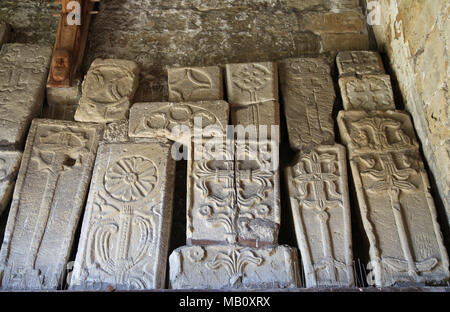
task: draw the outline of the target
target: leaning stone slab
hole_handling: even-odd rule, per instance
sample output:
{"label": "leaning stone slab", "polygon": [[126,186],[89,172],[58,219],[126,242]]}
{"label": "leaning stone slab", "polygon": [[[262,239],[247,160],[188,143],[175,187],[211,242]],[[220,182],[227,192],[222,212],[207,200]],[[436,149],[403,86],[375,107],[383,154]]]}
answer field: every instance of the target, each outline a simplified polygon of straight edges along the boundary
{"label": "leaning stone slab", "polygon": [[354,283],[350,210],[350,204],[347,183],[347,169],[345,148],[341,145],[321,145],[308,152],[299,152],[292,166],[286,168],[285,171],[297,239],[302,257],[302,263],[305,274],[306,287],[353,287]]}
{"label": "leaning stone slab", "polygon": [[1,288],[10,290],[55,289],[62,285],[65,266],[71,251],[72,244],[87,192],[102,126],[94,124],[38,119],[34,119],[31,126],[15,188],[0,256]]}
{"label": "leaning stone slab", "polygon": [[186,246],[176,249],[169,258],[170,274],[170,289],[260,289],[293,288],[300,286],[297,250],[286,246],[280,246],[269,248],[251,248],[232,245],[213,245],[209,246]]}
{"label": "leaning stone slab", "polygon": [[10,39],[11,28],[9,24],[5,22],[0,22],[0,48],[1,48],[3,44],[7,43]]}
{"label": "leaning stone slab", "polygon": [[370,285],[385,286],[396,284],[423,284],[446,283],[450,277],[448,256],[443,243],[443,239],[437,219],[437,215],[433,199],[430,193],[430,184],[418,148],[418,144],[409,114],[399,111],[341,111],[337,117],[342,140],[347,145],[354,184],[358,200],[360,217],[370,246],[369,252],[370,258],[367,280]]}
{"label": "leaning stone slab", "polygon": [[278,101],[278,75],[276,63],[268,62],[264,62],[262,63],[250,63],[228,64],[226,66],[226,79],[228,102],[232,105],[245,105],[269,101]]}
{"label": "leaning stone slab", "polygon": [[211,66],[207,67],[191,67],[169,68],[168,73],[169,102],[211,101],[218,100],[223,100],[223,78],[222,69],[218,66]]}
{"label": "leaning stone slab", "polygon": [[175,163],[170,154],[170,144],[166,142],[100,144],[81,231],[81,235],[69,289],[96,290],[105,290],[109,287],[116,289],[155,289],[164,288],[167,257],[172,214],[172,204],[175,168]]}
{"label": "leaning stone slab", "polygon": [[51,47],[45,47],[36,45],[20,44],[4,44],[0,52],[0,146],[12,145],[21,149],[25,139],[27,131],[33,118],[37,117],[41,113],[45,92],[45,87],[52,51]]}
{"label": "leaning stone slab", "polygon": [[138,86],[140,69],[136,63],[132,61],[115,59],[95,59],[92,63],[90,68],[86,75],[82,85],[82,95],[74,117],[76,121],[90,122],[107,122],[127,119],[130,105]]}
{"label": "leaning stone slab", "polygon": [[282,95],[290,145],[292,149],[297,150],[308,149],[321,144],[334,144],[334,124],[332,118],[333,105],[336,97],[332,80],[330,67],[323,58],[298,58],[296,59],[286,59],[279,63],[280,81]]}
{"label": "leaning stone slab", "polygon": [[0,215],[6,210],[11,198],[13,191],[22,156],[22,152],[16,151],[0,151]]}
{"label": "leaning stone slab", "polygon": [[380,55],[378,52],[370,51],[344,51],[338,53],[336,57],[336,61],[340,77],[341,76],[358,76],[370,74],[385,74],[383,63]]}
{"label": "leaning stone slab", "polygon": [[389,75],[365,75],[360,77],[354,77],[352,76],[339,78],[339,84],[343,102],[344,110],[391,110],[395,109],[395,105],[390,77]]}

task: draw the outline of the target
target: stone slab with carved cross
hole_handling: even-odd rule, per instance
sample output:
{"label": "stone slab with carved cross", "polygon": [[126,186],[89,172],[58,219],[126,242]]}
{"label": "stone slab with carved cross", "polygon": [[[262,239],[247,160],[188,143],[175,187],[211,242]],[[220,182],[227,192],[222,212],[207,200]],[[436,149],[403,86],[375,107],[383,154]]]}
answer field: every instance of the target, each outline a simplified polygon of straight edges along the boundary
{"label": "stone slab with carved cross", "polygon": [[288,189],[297,240],[302,257],[302,264],[305,275],[306,287],[354,287],[354,280],[349,193],[347,183],[346,149],[340,144],[333,145],[320,145],[308,152],[300,151],[291,166],[285,169],[286,183]]}
{"label": "stone slab with carved cross", "polygon": [[0,23],[0,48],[1,48],[3,44],[7,43],[10,39],[11,30],[11,26],[7,23],[3,21],[1,22]]}
{"label": "stone slab with carved cross", "polygon": [[18,151],[14,151],[0,150],[0,215],[7,209],[10,202],[21,161],[22,156],[22,152]]}
{"label": "stone slab with carved cross", "polygon": [[438,222],[436,208],[430,192],[430,184],[419,151],[419,147],[410,117],[407,113],[400,111],[341,111],[338,116],[339,129],[343,142],[347,145],[354,186],[356,190],[360,218],[370,246],[369,252],[370,260],[368,267],[369,272],[367,279],[369,284],[379,286],[407,283],[423,284],[446,283],[449,279],[449,261]]}
{"label": "stone slab with carved cross", "polygon": [[385,74],[383,63],[381,57],[379,53],[374,51],[345,51],[337,53],[336,60],[338,70],[340,76],[358,76],[370,74]]}
{"label": "stone slab with carved cross", "polygon": [[107,122],[128,119],[128,111],[138,86],[140,70],[138,65],[133,61],[114,59],[95,59],[92,63],[86,75],[82,84],[82,95],[74,117],[75,121],[92,122]]}
{"label": "stone slab with carved cross", "polygon": [[174,289],[262,289],[295,288],[300,286],[300,281],[298,265],[297,250],[286,246],[259,248],[251,248],[232,245],[211,245],[207,246],[186,246],[176,249],[169,258],[170,272],[170,283],[169,288]]}
{"label": "stone slab with carved cross", "polygon": [[170,154],[171,144],[167,142],[126,143],[101,143],[96,161],[81,231],[81,236],[69,289],[97,290],[116,289],[155,289],[164,288],[168,248],[172,215],[172,205],[175,169],[175,162]]}
{"label": "stone slab with carved cross", "polygon": [[284,60],[279,63],[280,83],[286,121],[290,145],[292,149],[297,150],[309,149],[317,145],[334,143],[334,124],[332,118],[333,105],[336,97],[333,82],[331,75],[331,68],[324,58],[297,58]]}
{"label": "stone slab with carved cross", "polygon": [[181,102],[206,101],[223,100],[224,96],[223,85],[223,78],[222,69],[218,66],[210,66],[206,67],[188,67],[168,68],[168,78],[169,100],[171,102]]}
{"label": "stone slab with carved cross", "polygon": [[390,77],[389,75],[362,75],[364,76],[355,77],[351,76],[338,78],[343,102],[344,110],[391,110],[395,109],[395,105]]}
{"label": "stone slab with carved cross", "polygon": [[14,146],[21,150],[25,139],[27,131],[33,118],[38,117],[41,112],[45,94],[45,87],[49,66],[52,51],[50,47],[17,43],[13,44],[4,44],[0,52],[0,146]]}
{"label": "stone slab with carved cross", "polygon": [[102,125],[40,119],[34,119],[30,129],[13,196],[0,255],[1,289],[21,289],[25,290],[38,289],[56,289],[62,285],[66,263],[70,254],[75,233],[82,211],[88,188],[98,144],[103,129]]}

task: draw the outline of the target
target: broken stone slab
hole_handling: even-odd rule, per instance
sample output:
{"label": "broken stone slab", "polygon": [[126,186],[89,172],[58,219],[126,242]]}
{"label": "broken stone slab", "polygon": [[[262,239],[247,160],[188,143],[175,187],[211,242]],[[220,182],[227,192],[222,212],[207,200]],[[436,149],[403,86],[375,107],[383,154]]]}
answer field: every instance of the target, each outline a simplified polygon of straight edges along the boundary
{"label": "broken stone slab", "polygon": [[336,62],[340,77],[347,76],[358,76],[372,74],[385,74],[383,62],[379,53],[372,51],[344,51],[338,53],[336,57]]}
{"label": "broken stone slab", "polygon": [[408,114],[401,111],[341,111],[338,116],[338,124],[343,142],[347,145],[353,180],[358,200],[360,217],[370,246],[369,252],[370,260],[367,268],[370,272],[367,277],[368,284],[380,287],[398,284],[433,284],[446,283],[450,278],[448,256],[444,246],[433,198],[430,193],[430,184],[419,152],[419,148],[412,123]]}
{"label": "broken stone slab", "polygon": [[88,71],[82,84],[82,95],[74,118],[76,121],[91,122],[107,122],[127,119],[128,115],[128,111],[139,83],[139,78],[140,70],[138,65],[133,61],[114,59],[95,59],[92,63]]}
{"label": "broken stone slab", "polygon": [[47,98],[46,96],[48,106],[46,109],[46,118],[64,120],[74,121],[74,117],[81,95],[81,80],[74,80],[73,85],[67,88],[56,88],[46,87]]}
{"label": "broken stone slab", "polygon": [[297,239],[302,257],[302,264],[305,275],[306,287],[354,287],[354,278],[352,248],[352,240],[349,193],[347,183],[347,168],[345,147],[336,143],[335,145],[321,145],[308,152],[299,152],[293,164],[285,169],[285,173]]}
{"label": "broken stone slab", "polygon": [[168,248],[171,224],[175,163],[170,154],[171,143],[158,142],[136,143],[122,143],[100,144],[82,226],[80,240],[70,284],[71,290],[105,290],[109,288],[120,289],[155,289],[164,288]]}
{"label": "broken stone slab", "polygon": [[282,95],[290,145],[292,149],[297,150],[309,149],[317,145],[334,143],[334,123],[332,117],[333,108],[336,97],[333,84],[330,65],[326,62],[324,58],[298,58],[284,60],[279,63],[280,81]]}
{"label": "broken stone slab", "polygon": [[8,23],[4,22],[0,22],[0,47],[1,49],[2,45],[9,42],[10,38],[11,31],[11,27]]}
{"label": "broken stone slab", "polygon": [[55,289],[62,286],[66,263],[70,254],[75,233],[88,189],[98,144],[103,127],[95,124],[39,119],[34,119],[31,125],[16,184],[6,227],[5,235],[0,255],[1,288],[10,290]]}
{"label": "broken stone slab", "polygon": [[269,101],[274,101],[278,102],[278,75],[276,63],[270,62],[262,62],[260,63],[249,63],[227,64],[226,67],[226,81],[228,101],[232,106],[237,105],[245,105]]}
{"label": "broken stone slab", "polygon": [[168,78],[169,100],[171,102],[182,102],[205,101],[223,100],[224,95],[223,88],[223,78],[222,69],[218,66],[211,66],[207,67],[190,67],[168,68]]}
{"label": "broken stone slab", "polygon": [[129,141],[128,131],[129,127],[129,123],[128,120],[120,120],[122,121],[118,121],[107,123],[104,132],[102,141],[110,143],[114,143],[125,142]]}
{"label": "broken stone slab", "polygon": [[22,152],[18,151],[4,151],[0,150],[0,216],[6,210],[10,202],[14,187],[17,175],[20,165],[22,156]]}
{"label": "broken stone slab", "polygon": [[359,77],[354,77],[352,76],[339,78],[339,84],[343,102],[344,110],[395,110],[395,105],[390,77],[389,75],[364,75]]}
{"label": "broken stone slab", "polygon": [[45,87],[52,51],[51,47],[14,43],[16,44],[4,44],[0,52],[0,146],[13,146],[21,150],[25,139],[27,131],[33,118],[38,117],[41,112],[45,94]]}
{"label": "broken stone slab", "polygon": [[218,101],[206,101],[175,103],[171,102],[161,102],[135,103],[130,110],[129,135],[131,137],[167,138],[171,140],[181,142],[189,146],[191,138],[196,134],[194,128],[198,120],[198,130],[202,132],[204,137],[208,137],[216,135],[223,136],[227,128],[229,112],[229,104],[221,100]]}
{"label": "broken stone slab", "polygon": [[262,248],[251,248],[232,245],[212,245],[208,246],[184,246],[175,250],[169,257],[170,275],[170,289],[263,289],[294,288],[300,286],[299,269],[298,265],[297,250],[286,246],[282,246]]}

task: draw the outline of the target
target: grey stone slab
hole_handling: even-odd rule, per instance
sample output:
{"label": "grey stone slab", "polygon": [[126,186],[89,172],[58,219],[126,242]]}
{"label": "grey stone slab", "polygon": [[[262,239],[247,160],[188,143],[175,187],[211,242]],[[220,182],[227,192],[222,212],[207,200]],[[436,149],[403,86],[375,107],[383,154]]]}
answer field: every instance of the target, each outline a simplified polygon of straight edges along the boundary
{"label": "grey stone slab", "polygon": [[341,76],[355,75],[378,74],[385,74],[384,66],[380,55],[378,52],[370,51],[344,51],[338,53],[336,57],[336,61],[340,77]]}
{"label": "grey stone slab", "polygon": [[13,191],[16,179],[19,169],[22,157],[22,152],[18,151],[4,151],[0,150],[0,215],[6,210],[9,204]]}

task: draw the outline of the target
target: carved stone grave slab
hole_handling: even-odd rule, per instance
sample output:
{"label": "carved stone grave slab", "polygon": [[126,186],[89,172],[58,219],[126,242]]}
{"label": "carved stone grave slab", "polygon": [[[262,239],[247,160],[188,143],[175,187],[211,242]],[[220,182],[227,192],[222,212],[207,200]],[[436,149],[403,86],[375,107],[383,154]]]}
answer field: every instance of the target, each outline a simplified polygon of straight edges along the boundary
{"label": "carved stone grave slab", "polygon": [[164,288],[167,257],[172,214],[172,204],[175,168],[175,163],[170,154],[170,143],[157,142],[139,143],[123,143],[101,144],[97,157],[82,227],[81,235],[70,285],[70,289],[103,290],[113,287],[115,289],[132,289],[136,290]]}
{"label": "carved stone grave slab", "polygon": [[343,142],[347,145],[354,184],[356,190],[361,218],[370,245],[368,270],[370,271],[367,278],[369,284],[379,286],[387,286],[400,283],[437,283],[449,281],[449,260],[443,243],[443,239],[437,219],[437,215],[433,199],[430,193],[430,184],[418,149],[418,145],[410,117],[406,113],[399,111],[341,111],[338,116],[339,128]]}
{"label": "carved stone grave slab", "polygon": [[13,191],[17,175],[20,165],[22,156],[22,152],[16,151],[0,151],[0,216],[6,210],[9,204]]}
{"label": "carved stone grave slab", "polygon": [[279,63],[280,81],[282,95],[290,145],[292,149],[297,150],[308,149],[321,144],[334,144],[334,124],[332,118],[333,105],[336,97],[332,80],[330,67],[323,58],[297,58],[295,59],[286,59]]}
{"label": "carved stone grave slab", "polygon": [[0,146],[11,145],[21,149],[32,119],[36,117],[41,113],[45,90],[45,87],[49,66],[52,51],[51,47],[23,44],[4,44],[0,52]]}
{"label": "carved stone grave slab", "polygon": [[127,119],[130,105],[138,86],[140,70],[137,64],[133,61],[114,59],[95,59],[92,63],[88,71],[82,84],[82,95],[74,118],[78,121],[106,122]]}
{"label": "carved stone grave slab", "polygon": [[380,55],[378,52],[370,51],[344,51],[338,53],[336,57],[336,61],[340,77],[352,75],[357,76],[371,74],[385,74],[383,63]]}
{"label": "carved stone grave slab", "polygon": [[102,129],[101,125],[39,119],[34,119],[29,133],[15,188],[0,255],[1,289],[55,289],[61,286],[64,276],[65,266],[71,251],[72,244],[87,192],[98,144]]}
{"label": "carved stone grave slab", "polygon": [[299,152],[292,166],[286,168],[285,171],[297,239],[302,257],[302,263],[305,274],[306,287],[354,287],[354,282],[350,209],[350,204],[347,183],[347,169],[345,148],[341,145],[321,145],[308,152]]}
{"label": "carved stone grave slab", "polygon": [[207,67],[190,67],[168,68],[168,77],[169,99],[170,102],[181,102],[206,101],[223,100],[223,78],[222,69],[218,66],[211,66]]}

